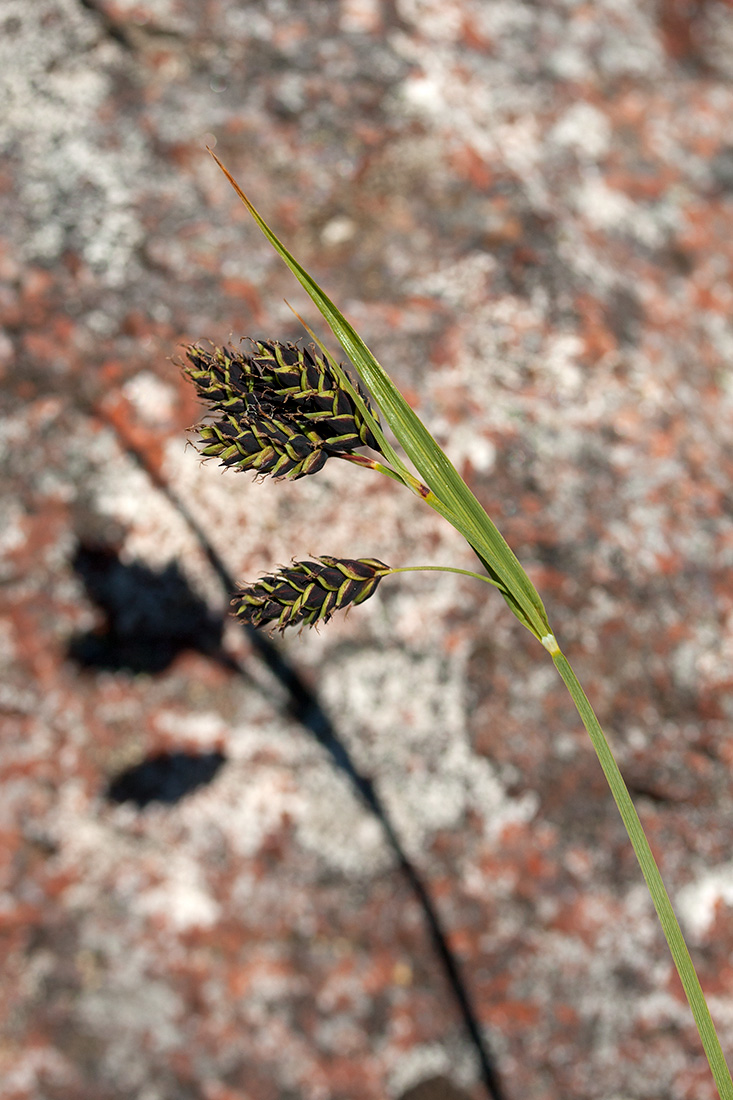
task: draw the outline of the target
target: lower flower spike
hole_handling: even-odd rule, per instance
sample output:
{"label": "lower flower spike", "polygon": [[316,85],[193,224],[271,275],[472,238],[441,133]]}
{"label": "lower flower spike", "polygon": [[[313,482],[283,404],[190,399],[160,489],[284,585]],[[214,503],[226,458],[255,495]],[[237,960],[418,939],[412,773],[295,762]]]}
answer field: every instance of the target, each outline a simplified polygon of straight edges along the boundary
{"label": "lower flower spike", "polygon": [[282,632],[287,626],[300,624],[309,626],[328,621],[334,612],[353,604],[361,604],[374,593],[382,577],[392,572],[391,568],[377,559],[339,559],[324,555],[315,561],[296,561],[274,574],[268,575],[234,595],[232,601],[232,613],[242,621],[255,627],[269,625]]}

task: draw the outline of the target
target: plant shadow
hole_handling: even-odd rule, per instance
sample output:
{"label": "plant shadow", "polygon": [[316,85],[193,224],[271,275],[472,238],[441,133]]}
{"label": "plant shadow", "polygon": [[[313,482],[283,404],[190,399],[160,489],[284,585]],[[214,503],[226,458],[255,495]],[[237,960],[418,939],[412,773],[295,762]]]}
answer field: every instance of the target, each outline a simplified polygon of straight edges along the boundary
{"label": "plant shadow", "polygon": [[[184,650],[196,650],[223,665],[252,686],[253,682],[243,664],[223,650],[223,620],[192,589],[176,563],[156,572],[141,562],[123,563],[116,548],[80,543],[72,562],[102,620],[98,629],[74,637],[69,645],[68,656],[84,669],[160,673]],[[420,907],[435,952],[451,990],[479,1066],[482,1081],[490,1100],[503,1100],[504,1095],[494,1061],[458,965],[425,882],[404,849],[387,810],[376,791],[372,778],[359,771],[314,691],[269,637],[242,623],[255,655],[275,676],[285,691],[285,711],[327,751],[334,765],[347,776],[356,793],[380,823],[393,854]],[[192,755],[179,751],[154,756],[114,778],[106,794],[112,802],[130,801],[141,808],[154,801],[171,805],[214,778],[226,760],[220,752]],[[137,460],[193,532],[227,596],[236,589],[236,583],[195,517],[162,479],[155,476],[139,454],[128,445],[128,453]]]}

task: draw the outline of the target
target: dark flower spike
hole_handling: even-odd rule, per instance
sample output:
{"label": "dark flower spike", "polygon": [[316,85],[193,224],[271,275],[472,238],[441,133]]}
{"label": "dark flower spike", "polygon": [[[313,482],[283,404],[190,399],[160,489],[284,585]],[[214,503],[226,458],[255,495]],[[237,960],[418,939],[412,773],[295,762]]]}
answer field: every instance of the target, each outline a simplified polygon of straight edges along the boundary
{"label": "dark flower spike", "polygon": [[[190,365],[184,368],[200,396],[220,418],[215,424],[200,430],[204,456],[222,456],[222,463],[293,479],[318,471],[330,455],[349,456],[364,445],[378,451],[379,446],[358,406],[327,361],[316,353],[315,347],[301,348],[294,344],[251,341],[253,355],[230,347],[214,347],[211,352],[193,344],[185,350]],[[370,413],[376,418],[365,394],[356,381],[351,380]]]}
{"label": "dark flower spike", "polygon": [[310,626],[329,620],[334,612],[352,604],[361,604],[374,593],[382,577],[392,572],[391,568],[377,559],[339,559],[323,555],[315,561],[296,561],[274,574],[263,577],[256,583],[235,594],[232,600],[233,614],[242,621],[255,627],[269,625],[282,632],[287,626],[299,624]]}
{"label": "dark flower spike", "polygon": [[328,455],[317,435],[310,430],[305,434],[288,418],[269,415],[260,406],[260,411],[238,415],[227,414],[214,423],[199,426],[199,451],[205,457],[219,457],[222,465],[293,480],[318,471],[324,464]]}

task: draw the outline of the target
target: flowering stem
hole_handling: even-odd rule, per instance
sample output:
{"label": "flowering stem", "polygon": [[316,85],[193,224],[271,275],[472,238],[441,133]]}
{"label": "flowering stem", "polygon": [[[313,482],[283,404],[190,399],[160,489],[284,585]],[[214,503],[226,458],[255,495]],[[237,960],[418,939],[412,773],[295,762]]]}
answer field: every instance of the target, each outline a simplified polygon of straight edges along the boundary
{"label": "flowering stem", "polygon": [[359,453],[354,452],[352,453],[340,453],[334,456],[364,468],[371,469],[383,474],[404,485],[403,477],[390,467],[386,465]]}
{"label": "flowering stem", "polygon": [[441,514],[445,515],[447,511],[443,506],[439,507],[440,502],[436,495],[422,482],[417,479],[405,468],[400,471],[396,471],[390,467],[357,452],[350,453],[340,453],[334,456],[362,467],[375,470],[404,485]]}
{"label": "flowering stem", "polygon": [[632,800],[601,726],[571,666],[553,639],[552,643],[545,646],[551,654],[554,663],[570,694],[591,740],[619,811],[648,887],[660,922],[693,1015],[712,1074],[721,1100],[733,1100],[733,1084],[709,1010],[685,941],[659,870]]}
{"label": "flowering stem", "polygon": [[389,569],[389,573],[395,573],[419,571],[435,571],[453,573],[468,576],[477,579],[495,587],[501,587],[498,583],[489,577],[477,573],[472,571],[453,567],[439,566],[410,566],[406,567],[398,567]]}

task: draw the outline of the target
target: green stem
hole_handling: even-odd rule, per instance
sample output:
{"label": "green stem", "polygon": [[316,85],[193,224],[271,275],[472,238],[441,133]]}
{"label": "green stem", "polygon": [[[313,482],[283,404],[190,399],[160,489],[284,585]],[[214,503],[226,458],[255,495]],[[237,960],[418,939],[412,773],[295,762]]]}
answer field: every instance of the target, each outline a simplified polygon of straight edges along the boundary
{"label": "green stem", "polygon": [[333,456],[367,469],[372,469],[404,485],[404,479],[400,474],[388,466],[359,453],[340,453]]}
{"label": "green stem", "polygon": [[439,566],[410,566],[408,567],[402,567],[390,568],[389,573],[391,574],[404,572],[425,571],[435,571],[453,573],[468,576],[477,579],[495,587],[500,588],[501,586],[495,581],[489,577],[467,570],[453,567]]}
{"label": "green stem", "polygon": [[[413,476],[401,462],[398,470],[395,469],[358,452],[349,453],[339,453],[334,456],[362,467],[375,470],[406,486],[417,496],[437,510],[444,516],[448,516],[448,510],[443,507],[437,507],[438,499],[430,488]],[[345,377],[348,382],[348,376]],[[355,397],[359,395],[354,393]]]}
{"label": "green stem", "polygon": [[591,740],[623,821],[649,890],[666,939],[691,1009],[714,1080],[721,1100],[733,1100],[733,1083],[701,986],[659,870],[630,795],[599,722],[571,666],[560,650],[553,636],[549,635],[542,640],[570,694]]}

